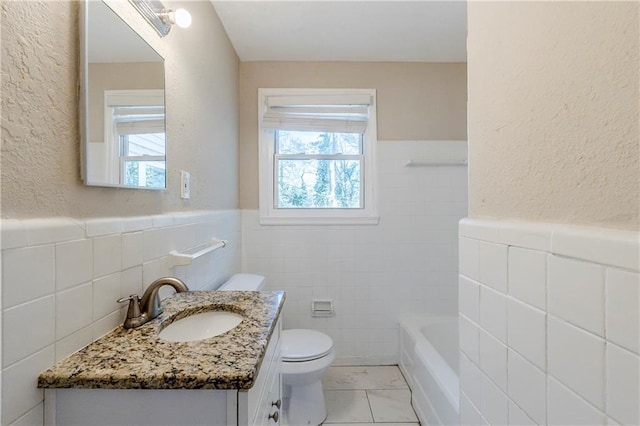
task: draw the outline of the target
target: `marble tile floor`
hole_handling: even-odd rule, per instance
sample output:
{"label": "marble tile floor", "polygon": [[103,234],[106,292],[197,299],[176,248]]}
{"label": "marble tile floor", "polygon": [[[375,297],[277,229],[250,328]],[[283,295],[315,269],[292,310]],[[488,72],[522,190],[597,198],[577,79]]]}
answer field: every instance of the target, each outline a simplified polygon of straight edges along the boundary
{"label": "marble tile floor", "polygon": [[419,426],[419,422],[411,405],[411,394],[408,386],[397,366],[369,366],[345,367],[331,367],[323,379],[323,385],[328,414],[324,426]]}

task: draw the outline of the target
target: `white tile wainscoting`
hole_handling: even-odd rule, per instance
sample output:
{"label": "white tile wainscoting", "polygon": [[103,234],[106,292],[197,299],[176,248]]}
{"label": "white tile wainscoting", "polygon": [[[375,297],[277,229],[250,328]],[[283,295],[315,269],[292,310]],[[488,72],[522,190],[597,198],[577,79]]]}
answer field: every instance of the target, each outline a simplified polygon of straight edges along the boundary
{"label": "white tile wainscoting", "polygon": [[[403,167],[410,159],[417,163],[466,157],[466,141],[379,141],[377,154],[377,196],[380,221],[378,225],[293,226],[260,226],[258,210],[243,210],[243,231],[242,270],[267,276],[267,288],[285,290],[288,298],[284,308],[284,328],[311,328],[325,332],[333,338],[337,353],[336,365],[373,365],[396,364],[398,360],[398,318],[400,313],[425,312],[453,314],[457,311],[457,224],[467,213],[467,166]],[[311,301],[315,298],[334,300],[335,316],[331,318],[311,318]]]}
{"label": "white tile wainscoting", "polygon": [[639,233],[629,231],[551,224],[466,219],[461,221],[459,231],[460,272],[459,281],[461,424],[636,425],[640,423],[639,405],[640,359],[639,353],[640,317]]}
{"label": "white tile wainscoting", "polygon": [[[146,286],[159,277],[170,275],[184,279],[191,289],[214,288],[240,268],[240,214],[238,210],[223,211],[199,211],[143,217],[85,219],[54,218],[23,220],[5,220],[1,221],[2,269],[2,399],[1,425],[42,424],[42,408],[43,392],[35,387],[38,373],[116,327],[123,321],[126,307],[115,302],[118,298],[134,293],[141,294]],[[193,265],[171,268],[168,252],[196,247],[214,238],[229,240],[226,247],[194,261]]]}

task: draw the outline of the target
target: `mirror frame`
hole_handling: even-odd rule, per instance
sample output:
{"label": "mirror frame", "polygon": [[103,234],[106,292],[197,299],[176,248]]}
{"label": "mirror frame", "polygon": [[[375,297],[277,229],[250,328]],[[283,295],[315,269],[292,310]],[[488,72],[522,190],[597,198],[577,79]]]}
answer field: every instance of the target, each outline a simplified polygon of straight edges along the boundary
{"label": "mirror frame", "polygon": [[124,24],[153,50],[161,60],[163,68],[163,84],[165,115],[164,119],[165,139],[165,170],[166,172],[167,157],[166,153],[168,145],[168,141],[166,127],[167,118],[166,97],[166,73],[165,66],[166,58],[157,51],[137,30],[132,27],[114,10],[105,2],[101,0],[84,0],[80,2],[79,25],[80,40],[79,71],[80,94],[79,109],[80,143],[80,174],[84,185],[90,187],[98,187],[132,189],[158,191],[165,191],[168,187],[168,173],[165,172],[165,182],[164,187],[152,187],[134,186],[119,184],[114,184],[103,182],[88,182],[87,156],[89,137],[89,37],[87,28],[89,24],[89,3],[98,1],[102,3],[114,13]]}

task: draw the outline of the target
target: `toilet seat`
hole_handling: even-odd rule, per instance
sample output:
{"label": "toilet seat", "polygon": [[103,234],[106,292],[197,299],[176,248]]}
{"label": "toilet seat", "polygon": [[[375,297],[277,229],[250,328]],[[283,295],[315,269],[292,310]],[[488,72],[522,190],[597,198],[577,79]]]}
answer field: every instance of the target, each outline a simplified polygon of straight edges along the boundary
{"label": "toilet seat", "polygon": [[333,349],[333,342],[331,338],[325,334],[314,330],[302,329],[283,330],[281,337],[282,345],[282,358],[284,362],[302,362],[315,360],[323,357],[329,354]]}

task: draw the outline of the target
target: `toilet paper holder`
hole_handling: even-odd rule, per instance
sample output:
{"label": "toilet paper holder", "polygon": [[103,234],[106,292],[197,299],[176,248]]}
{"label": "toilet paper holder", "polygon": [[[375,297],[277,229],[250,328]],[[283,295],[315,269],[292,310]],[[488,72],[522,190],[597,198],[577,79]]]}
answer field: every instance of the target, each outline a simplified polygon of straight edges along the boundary
{"label": "toilet paper holder", "polygon": [[312,313],[312,317],[332,317],[335,315],[333,303],[333,299],[313,299],[311,306]]}

